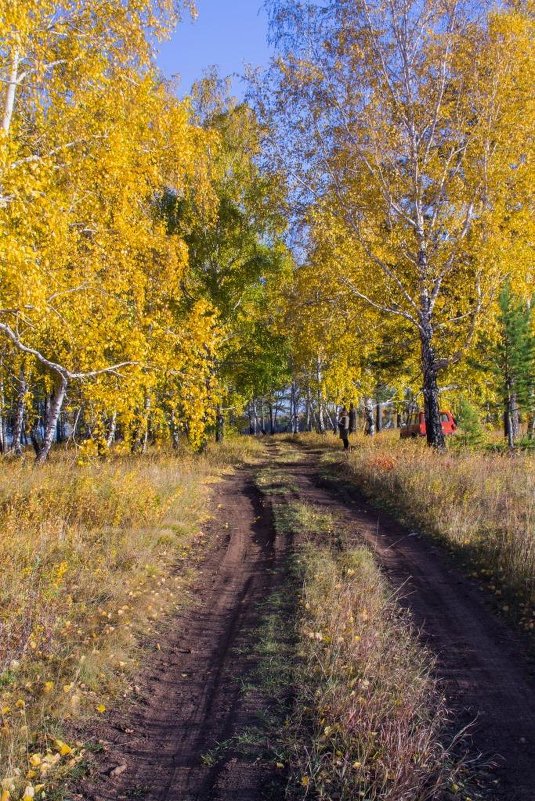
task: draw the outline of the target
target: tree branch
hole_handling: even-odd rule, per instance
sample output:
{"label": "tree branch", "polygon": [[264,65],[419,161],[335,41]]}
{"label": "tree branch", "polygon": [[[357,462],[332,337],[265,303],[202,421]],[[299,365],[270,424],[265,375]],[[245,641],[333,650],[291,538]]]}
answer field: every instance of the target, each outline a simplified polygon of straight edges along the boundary
{"label": "tree branch", "polygon": [[95,377],[102,374],[112,373],[120,376],[121,374],[117,372],[120,368],[137,364],[137,362],[129,361],[124,362],[96,370],[87,372],[73,372],[64,366],[45,357],[41,352],[36,349],[24,344],[10,326],[4,323],[0,323],[0,332],[3,332],[20,351],[33,356],[44,366],[59,376],[63,381],[76,380],[82,380]]}
{"label": "tree branch", "polygon": [[346,277],[341,277],[340,279],[341,283],[347,286],[351,291],[355,295],[366,302],[373,307],[385,313],[398,315],[403,317],[419,328],[421,327],[416,318],[395,304],[392,306],[386,306],[375,301],[363,293]]}
{"label": "tree branch", "polygon": [[42,155],[35,154],[18,160],[12,163],[9,168],[14,169],[24,164],[40,161],[51,157],[64,150],[72,149],[78,145],[87,143],[87,142],[105,138],[103,135],[98,135],[93,137],[75,140],[58,146],[52,149],[48,152]]}

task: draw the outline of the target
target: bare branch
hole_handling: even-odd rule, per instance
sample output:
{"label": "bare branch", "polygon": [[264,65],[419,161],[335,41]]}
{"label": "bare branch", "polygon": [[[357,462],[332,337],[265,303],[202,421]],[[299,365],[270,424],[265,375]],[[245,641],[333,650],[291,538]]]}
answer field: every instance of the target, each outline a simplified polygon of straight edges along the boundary
{"label": "bare branch", "polygon": [[339,280],[350,289],[352,293],[373,307],[384,313],[397,315],[403,317],[419,328],[420,328],[420,325],[415,317],[414,317],[408,312],[402,309],[396,304],[389,306],[376,302],[357,288],[351,280],[345,277],[341,277]]}
{"label": "bare branch", "polygon": [[121,368],[137,364],[137,362],[129,361],[124,362],[96,370],[87,372],[73,372],[64,366],[45,357],[41,352],[36,349],[24,344],[10,326],[4,323],[0,323],[0,332],[3,332],[20,351],[33,356],[43,365],[60,377],[62,381],[77,380],[82,380],[95,377],[102,374],[111,373],[121,376],[117,371]]}

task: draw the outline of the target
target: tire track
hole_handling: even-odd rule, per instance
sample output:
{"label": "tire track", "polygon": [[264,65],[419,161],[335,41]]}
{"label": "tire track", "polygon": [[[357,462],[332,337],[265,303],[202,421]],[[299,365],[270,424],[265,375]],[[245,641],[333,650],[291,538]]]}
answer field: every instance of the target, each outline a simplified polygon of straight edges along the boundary
{"label": "tire track", "polygon": [[[286,444],[269,446],[270,463],[281,474],[280,493],[268,501],[255,489],[253,469],[241,470],[217,486],[212,501],[219,511],[211,526],[215,546],[204,562],[196,590],[197,602],[177,618],[173,634],[163,647],[158,659],[140,680],[141,690],[138,701],[112,720],[116,728],[106,731],[106,753],[97,775],[83,786],[83,801],[112,801],[137,798],[146,801],[262,801],[274,776],[274,766],[260,753],[248,761],[233,747],[218,750],[219,746],[254,725],[263,711],[262,693],[244,695],[238,682],[253,674],[259,660],[251,645],[261,614],[258,605],[280,586],[291,545],[289,539],[274,533],[272,504],[301,501],[338,518],[345,542],[364,540],[373,548],[405,606],[409,608],[423,640],[436,655],[438,673],[459,727],[473,721],[472,751],[496,762],[488,784],[486,801],[535,801],[535,697],[532,670],[520,638],[493,614],[477,584],[461,574],[444,551],[426,538],[417,536],[383,513],[373,509],[355,489],[338,479],[328,485],[320,475],[319,452]],[[216,756],[208,762],[205,758],[210,751]],[[285,796],[282,787],[276,799]]]}
{"label": "tire track", "polygon": [[300,486],[301,500],[337,514],[349,535],[364,539],[373,549],[399,595],[400,602],[409,609],[424,642],[437,657],[437,674],[445,689],[449,705],[456,717],[457,729],[469,725],[473,757],[481,756],[491,767],[487,797],[504,801],[535,801],[535,685],[533,663],[528,657],[522,639],[502,620],[495,615],[478,585],[459,571],[446,551],[432,541],[405,528],[384,512],[375,510],[357,489],[341,478],[327,484],[321,476],[317,460],[323,452],[300,448],[307,458],[292,474]]}
{"label": "tire track", "polygon": [[[121,732],[108,740],[106,756],[101,762],[99,772],[82,788],[85,801],[107,801],[138,798],[148,801],[255,801],[263,797],[263,789],[275,767],[258,760],[251,765],[231,752],[211,764],[206,755],[255,723],[260,709],[243,699],[240,682],[254,669],[255,656],[246,649],[250,635],[258,623],[260,603],[275,587],[286,556],[287,542],[275,537],[271,509],[255,487],[251,470],[242,470],[216,486],[212,502],[218,508],[217,517],[211,524],[217,545],[204,564],[196,592],[197,602],[178,618],[171,643],[163,644],[157,665],[140,678],[141,692],[138,702],[113,723]],[[113,774],[118,766],[121,772]]]}

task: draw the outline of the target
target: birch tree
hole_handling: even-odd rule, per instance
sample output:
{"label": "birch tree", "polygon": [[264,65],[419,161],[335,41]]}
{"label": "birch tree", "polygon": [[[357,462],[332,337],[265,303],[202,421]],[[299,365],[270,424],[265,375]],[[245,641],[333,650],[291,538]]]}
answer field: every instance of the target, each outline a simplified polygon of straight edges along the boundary
{"label": "birch tree", "polygon": [[[533,123],[533,99],[529,88],[533,71],[533,22],[519,10],[503,12],[461,0],[331,0],[325,3],[272,0],[272,34],[281,54],[271,70],[268,95],[259,91],[259,102],[267,118],[276,119],[280,130],[279,148],[294,186],[297,209],[315,209],[313,233],[340,263],[338,281],[348,293],[383,315],[393,315],[411,324],[419,346],[428,443],[440,449],[445,445],[439,416],[439,377],[442,371],[461,360],[485,311],[492,304],[506,275],[524,283],[533,279],[524,259],[515,265],[499,256],[524,247],[527,239],[521,227],[532,201],[529,186],[532,173],[529,122]],[[518,124],[520,109],[527,119]]]}
{"label": "birch tree", "polygon": [[172,230],[183,231],[189,254],[189,268],[184,285],[187,294],[193,297],[203,296],[216,311],[221,331],[221,343],[214,368],[214,376],[220,391],[217,415],[220,422],[216,436],[221,439],[225,411],[241,411],[251,398],[280,388],[284,383],[287,363],[285,343],[272,327],[282,295],[280,291],[291,275],[291,259],[282,239],[286,224],[284,212],[284,185],[276,171],[260,165],[262,129],[253,109],[246,102],[239,102],[229,94],[228,82],[212,72],[194,86],[192,98],[196,121],[206,131],[217,135],[218,146],[212,150],[211,171],[217,202],[213,219],[209,220],[199,210],[199,192],[192,193],[190,203],[179,197],[167,198],[166,215]]}
{"label": "birch tree", "polygon": [[[218,204],[211,184],[210,153],[216,138],[192,123],[189,104],[175,99],[152,66],[153,38],[170,30],[181,4],[165,0],[126,4],[117,0],[96,0],[58,4],[38,0],[25,4],[8,4],[0,19],[0,73],[3,77],[3,123],[0,138],[0,244],[1,250],[0,333],[12,353],[11,366],[23,391],[18,393],[29,417],[35,418],[27,399],[42,391],[46,408],[42,440],[36,448],[39,462],[48,456],[60,410],[69,392],[76,394],[94,415],[120,421],[122,428],[144,438],[155,394],[172,385],[175,405],[181,408],[181,426],[198,445],[208,422],[204,407],[211,387],[207,377],[218,339],[214,331],[213,309],[200,297],[186,307],[181,302],[181,286],[189,263],[185,239],[169,231],[157,211],[157,199],[165,190],[177,193],[195,192],[199,215]],[[15,427],[18,451],[24,410],[20,408]]]}

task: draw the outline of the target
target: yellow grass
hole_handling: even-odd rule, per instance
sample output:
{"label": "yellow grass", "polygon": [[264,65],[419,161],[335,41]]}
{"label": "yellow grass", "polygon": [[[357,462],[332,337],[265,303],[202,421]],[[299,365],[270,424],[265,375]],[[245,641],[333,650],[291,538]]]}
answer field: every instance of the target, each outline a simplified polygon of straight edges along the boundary
{"label": "yellow grass", "polygon": [[159,622],[185,602],[195,562],[187,559],[202,534],[202,523],[208,518],[208,485],[219,471],[257,452],[257,444],[249,440],[235,440],[200,457],[157,454],[79,466],[71,453],[58,454],[42,469],[4,461],[0,477],[0,762],[0,779],[5,798],[19,799],[27,786],[36,790],[35,798],[54,785],[84,757],[82,743],[65,742],[65,732],[87,716],[104,714],[117,697],[132,692],[132,679],[141,657],[140,640],[156,645]]}

